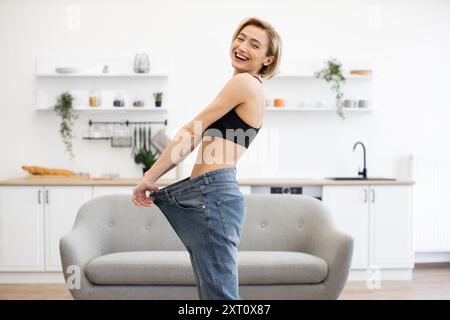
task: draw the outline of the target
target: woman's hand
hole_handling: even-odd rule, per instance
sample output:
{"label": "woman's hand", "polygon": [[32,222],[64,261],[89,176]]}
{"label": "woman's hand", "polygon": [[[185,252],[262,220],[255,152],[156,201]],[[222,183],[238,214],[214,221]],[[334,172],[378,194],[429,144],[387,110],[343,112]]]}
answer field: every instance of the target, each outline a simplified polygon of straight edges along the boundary
{"label": "woman's hand", "polygon": [[148,206],[148,207],[152,206],[153,202],[153,200],[146,196],[146,191],[154,192],[158,192],[159,188],[153,180],[148,178],[144,176],[144,177],[136,186],[133,190],[132,202],[136,205],[139,206]]}

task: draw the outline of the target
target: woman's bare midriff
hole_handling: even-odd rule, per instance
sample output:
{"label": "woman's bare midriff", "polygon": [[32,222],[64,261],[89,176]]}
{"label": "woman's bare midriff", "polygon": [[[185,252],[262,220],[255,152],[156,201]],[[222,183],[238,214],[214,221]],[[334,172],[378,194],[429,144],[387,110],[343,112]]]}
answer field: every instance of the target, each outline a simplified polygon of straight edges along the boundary
{"label": "woman's bare midriff", "polygon": [[190,180],[204,173],[223,168],[235,167],[240,157],[244,154],[247,149],[244,147],[224,138],[213,136],[203,137],[196,161],[193,167],[190,178]]}

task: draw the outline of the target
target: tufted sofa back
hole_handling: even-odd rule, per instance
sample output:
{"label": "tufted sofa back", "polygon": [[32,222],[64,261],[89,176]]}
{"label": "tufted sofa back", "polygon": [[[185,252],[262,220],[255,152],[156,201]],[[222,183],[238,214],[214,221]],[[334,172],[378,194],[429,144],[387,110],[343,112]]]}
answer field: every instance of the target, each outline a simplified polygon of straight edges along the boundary
{"label": "tufted sofa back", "polygon": [[[328,210],[324,206],[321,201],[309,196],[301,195],[267,194],[245,194],[246,214],[244,226],[241,235],[239,250],[272,251],[308,251],[311,239],[314,239],[314,235],[320,228],[329,226],[331,222]],[[106,246],[105,252],[136,251],[169,251],[184,250],[184,246],[162,213],[157,206],[147,207],[137,207],[131,201],[130,195],[109,195],[96,198],[86,203],[80,208],[73,229],[83,229],[96,237],[98,241]]]}
{"label": "tufted sofa back", "polygon": [[321,229],[332,225],[331,217],[329,212],[322,202],[310,196],[289,194],[250,194],[245,196],[246,210],[246,218],[241,235],[241,239],[239,250],[246,251],[258,251],[262,250],[267,251],[294,251],[305,252],[309,251],[312,239],[317,239],[317,235]]}

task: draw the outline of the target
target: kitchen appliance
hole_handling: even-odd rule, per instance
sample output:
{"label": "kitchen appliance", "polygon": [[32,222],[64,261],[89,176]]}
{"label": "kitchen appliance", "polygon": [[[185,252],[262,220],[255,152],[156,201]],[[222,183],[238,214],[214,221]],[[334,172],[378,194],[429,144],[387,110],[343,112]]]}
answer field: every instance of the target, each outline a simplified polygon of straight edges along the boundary
{"label": "kitchen appliance", "polygon": [[270,189],[270,193],[273,194],[302,194],[302,187],[271,187]]}
{"label": "kitchen appliance", "polygon": [[[302,186],[298,187],[286,186],[270,186],[270,194],[300,195],[304,195],[313,197],[319,200],[322,200],[322,186]],[[259,186],[257,187],[252,186],[251,193],[268,193],[265,189],[266,187]]]}

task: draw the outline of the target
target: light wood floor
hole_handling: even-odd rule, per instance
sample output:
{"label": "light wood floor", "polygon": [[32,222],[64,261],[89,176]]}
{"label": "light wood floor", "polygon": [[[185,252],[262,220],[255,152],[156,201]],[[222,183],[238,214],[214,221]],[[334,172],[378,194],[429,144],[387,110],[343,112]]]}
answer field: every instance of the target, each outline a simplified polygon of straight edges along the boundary
{"label": "light wood floor", "polygon": [[348,282],[339,299],[347,300],[351,299],[356,300],[390,300],[394,299],[399,300],[427,299],[450,300],[450,264],[446,263],[439,264],[417,264],[413,273],[413,279],[409,281],[382,281],[379,289],[368,289],[366,282]]}
{"label": "light wood floor", "polygon": [[[382,281],[379,289],[368,289],[365,282],[348,282],[339,299],[347,300],[352,299],[358,300],[387,299],[398,299],[402,300],[407,299],[450,299],[450,264],[440,264],[438,265],[417,265],[413,274],[413,280],[409,281]],[[56,284],[4,284],[0,286],[0,299],[73,299],[67,290],[64,285]]]}

